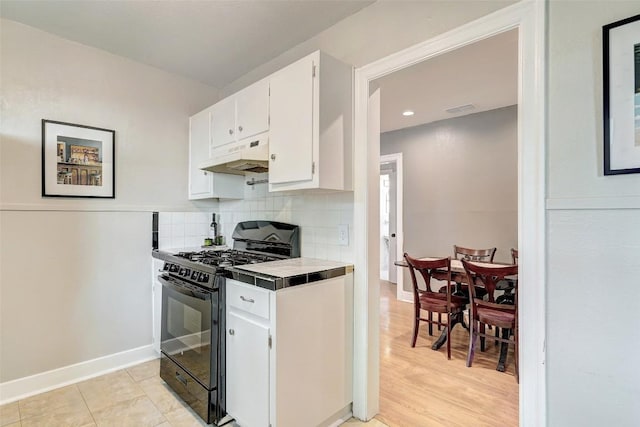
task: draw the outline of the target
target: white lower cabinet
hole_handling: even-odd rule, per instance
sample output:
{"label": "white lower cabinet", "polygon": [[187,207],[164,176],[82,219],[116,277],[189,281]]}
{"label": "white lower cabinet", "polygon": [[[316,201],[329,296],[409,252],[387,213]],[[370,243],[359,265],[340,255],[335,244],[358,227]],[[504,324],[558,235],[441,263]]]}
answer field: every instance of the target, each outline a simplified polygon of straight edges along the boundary
{"label": "white lower cabinet", "polygon": [[259,426],[268,427],[269,423],[269,327],[268,322],[250,318],[248,313],[236,312],[229,312],[227,316],[227,360],[226,364],[227,402],[227,412],[231,414],[241,426]]}
{"label": "white lower cabinet", "polygon": [[343,276],[274,291],[270,291],[230,279],[226,283],[226,409],[240,427],[293,427],[327,425],[349,415],[352,401],[353,285],[353,273]]}

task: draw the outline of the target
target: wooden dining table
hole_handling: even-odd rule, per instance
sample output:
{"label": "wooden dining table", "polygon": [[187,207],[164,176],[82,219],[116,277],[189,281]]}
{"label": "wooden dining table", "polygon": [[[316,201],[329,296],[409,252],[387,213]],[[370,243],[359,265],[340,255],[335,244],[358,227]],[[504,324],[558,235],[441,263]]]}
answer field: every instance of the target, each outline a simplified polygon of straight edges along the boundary
{"label": "wooden dining table", "polygon": [[[467,276],[461,261],[457,259],[451,259],[451,279],[454,283],[454,290],[451,295],[466,297],[470,296],[463,291],[462,284],[468,282]],[[501,345],[499,361],[496,370],[504,373],[508,349],[508,344],[504,342]],[[432,344],[432,349],[437,351],[446,343],[447,337],[447,327],[445,326],[439,338]],[[444,270],[436,270],[432,272],[432,277],[437,280],[447,280],[448,271]],[[501,267],[510,264],[496,263],[489,263],[477,261],[470,261],[477,265],[485,267]],[[469,326],[464,324],[464,316],[460,316],[460,320],[454,320],[451,326],[452,330],[457,323],[461,323],[464,328],[468,330]],[[407,260],[400,260],[393,262],[396,266],[408,268]],[[495,289],[487,289],[489,301],[494,303],[494,297]],[[431,260],[442,259],[434,257],[423,257],[418,260]],[[502,330],[503,339],[509,336],[510,331]],[[477,280],[474,285],[484,287],[484,282]],[[518,280],[513,277],[513,281]]]}

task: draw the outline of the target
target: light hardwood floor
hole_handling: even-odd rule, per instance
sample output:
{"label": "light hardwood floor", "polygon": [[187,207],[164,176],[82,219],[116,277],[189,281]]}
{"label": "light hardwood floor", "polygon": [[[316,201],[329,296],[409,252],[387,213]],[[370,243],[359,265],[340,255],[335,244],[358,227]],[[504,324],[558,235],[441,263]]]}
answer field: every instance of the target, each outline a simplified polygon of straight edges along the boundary
{"label": "light hardwood floor", "polygon": [[513,350],[510,345],[507,363],[507,371],[503,373],[496,371],[499,349],[492,341],[487,341],[487,351],[483,353],[477,350],[472,367],[466,368],[466,361],[469,338],[468,332],[458,325],[452,331],[452,360],[447,360],[445,345],[438,351],[431,350],[431,346],[439,333],[434,325],[434,336],[429,336],[426,323],[422,321],[415,349],[411,347],[413,304],[396,301],[396,285],[381,280],[380,296],[380,413],[375,417],[391,427],[400,426],[418,426],[422,427],[439,426],[509,427],[518,425],[518,386],[514,377]]}

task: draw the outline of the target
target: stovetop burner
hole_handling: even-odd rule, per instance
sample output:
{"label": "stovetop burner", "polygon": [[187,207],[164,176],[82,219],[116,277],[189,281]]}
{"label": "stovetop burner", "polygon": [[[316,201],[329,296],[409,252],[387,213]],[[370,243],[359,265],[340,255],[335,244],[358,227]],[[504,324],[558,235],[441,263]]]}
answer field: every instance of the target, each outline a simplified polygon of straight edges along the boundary
{"label": "stovetop burner", "polygon": [[237,265],[250,264],[277,260],[282,259],[273,256],[235,250],[227,250],[223,251],[217,250],[202,250],[204,251],[190,252],[180,252],[176,254],[176,256],[195,262],[216,267],[228,267]]}

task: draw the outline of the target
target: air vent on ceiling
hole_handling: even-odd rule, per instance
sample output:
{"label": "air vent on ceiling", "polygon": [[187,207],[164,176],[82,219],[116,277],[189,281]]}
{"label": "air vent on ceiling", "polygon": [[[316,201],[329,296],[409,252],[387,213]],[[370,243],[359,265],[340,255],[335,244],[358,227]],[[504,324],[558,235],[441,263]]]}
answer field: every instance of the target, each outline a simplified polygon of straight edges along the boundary
{"label": "air vent on ceiling", "polygon": [[450,108],[445,110],[447,113],[454,114],[471,111],[472,110],[476,107],[472,104],[465,104],[467,105],[463,105]]}

